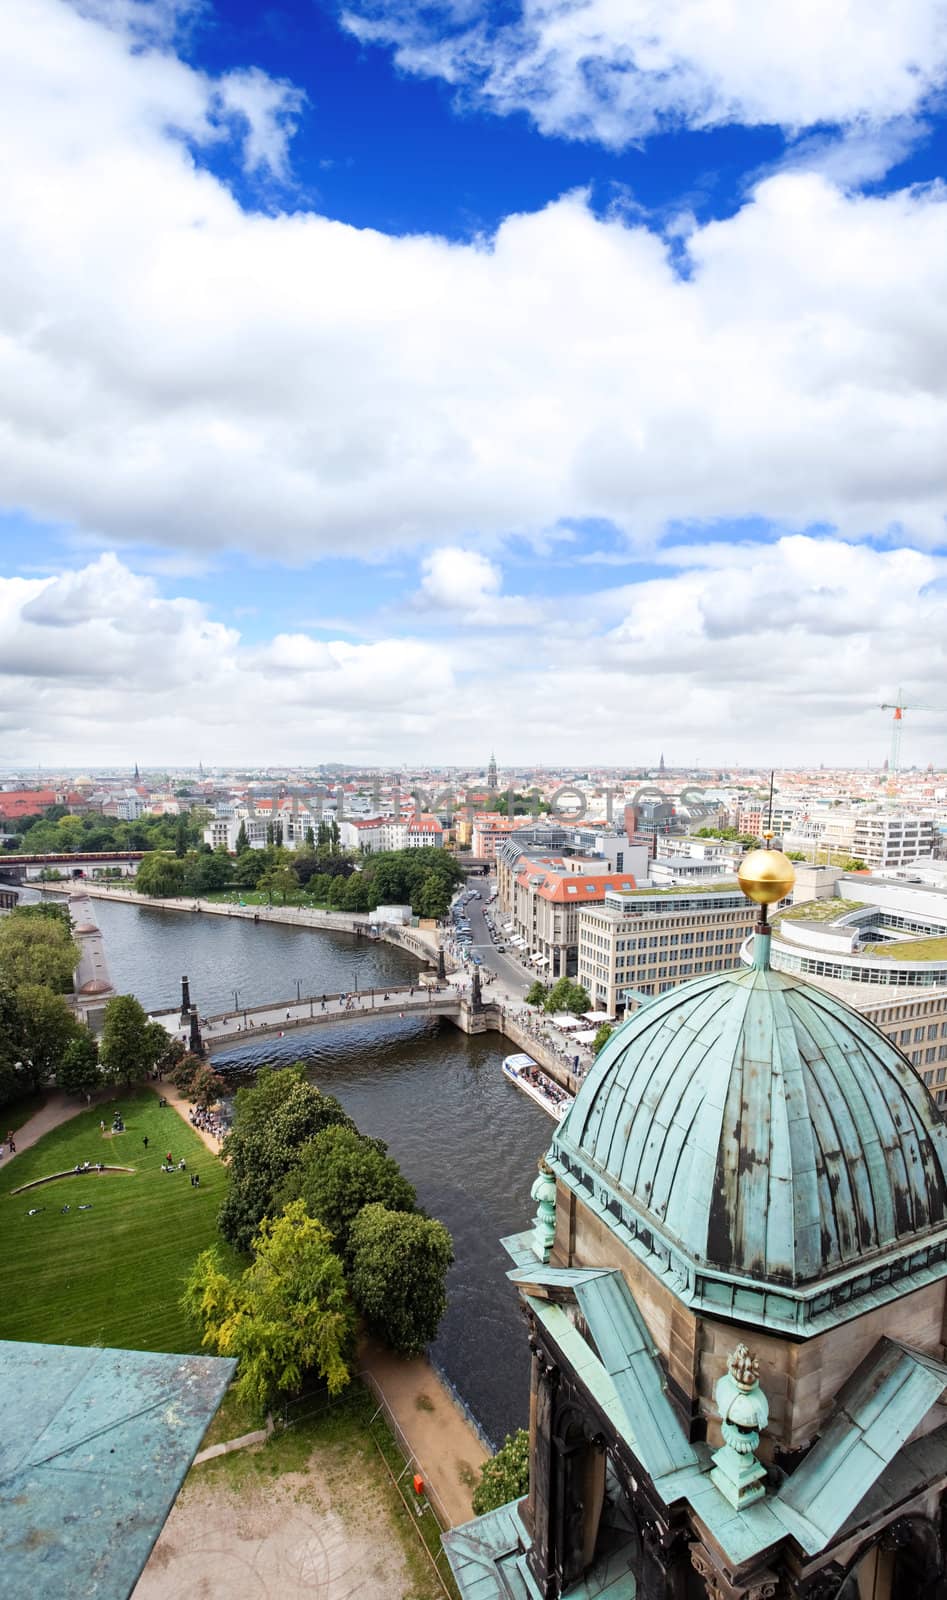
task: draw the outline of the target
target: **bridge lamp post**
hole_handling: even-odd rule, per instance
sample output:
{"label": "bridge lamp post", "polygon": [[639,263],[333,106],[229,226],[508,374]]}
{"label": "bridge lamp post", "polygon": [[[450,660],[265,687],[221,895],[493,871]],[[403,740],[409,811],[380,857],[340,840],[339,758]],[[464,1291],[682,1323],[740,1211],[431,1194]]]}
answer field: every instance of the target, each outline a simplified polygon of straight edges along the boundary
{"label": "bridge lamp post", "polygon": [[297,1004],[299,1004],[301,1000],[301,986],[299,978],[295,979],[297,994]]}
{"label": "bridge lamp post", "polygon": [[354,974],[354,985],[355,993],[357,996],[359,992],[358,983],[358,973],[356,968]]}
{"label": "bridge lamp post", "polygon": [[239,1011],[239,1000],[238,991],[234,989],[233,993],[234,1001],[234,1007],[235,1011]]}

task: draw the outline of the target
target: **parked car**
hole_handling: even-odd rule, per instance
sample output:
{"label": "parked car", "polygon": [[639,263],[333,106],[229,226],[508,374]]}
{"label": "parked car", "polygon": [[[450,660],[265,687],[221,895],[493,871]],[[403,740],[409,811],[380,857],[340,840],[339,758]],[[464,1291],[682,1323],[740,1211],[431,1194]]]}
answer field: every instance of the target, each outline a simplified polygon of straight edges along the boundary
{"label": "parked car", "polygon": [[497,952],[502,954],[506,953],[507,948],[505,944],[497,944],[496,948]]}

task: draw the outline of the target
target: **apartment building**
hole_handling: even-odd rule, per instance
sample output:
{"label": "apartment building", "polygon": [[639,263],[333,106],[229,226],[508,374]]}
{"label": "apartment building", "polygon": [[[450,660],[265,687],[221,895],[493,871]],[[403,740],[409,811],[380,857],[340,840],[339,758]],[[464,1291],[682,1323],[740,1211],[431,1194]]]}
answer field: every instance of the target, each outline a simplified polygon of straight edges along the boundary
{"label": "apartment building", "polygon": [[858,815],[855,820],[852,852],[872,869],[897,868],[922,857],[930,856],[941,837],[932,818],[903,814],[870,813]]}
{"label": "apartment building", "polygon": [[627,993],[651,997],[695,976],[739,966],[741,948],[753,927],[759,912],[735,884],[717,884],[713,888],[624,891],[620,889],[605,892],[601,904],[582,907],[579,919],[577,977],[589,993],[594,1008],[615,1016],[635,1007],[635,998]]}
{"label": "apartment building", "polygon": [[528,857],[508,843],[503,854],[514,858],[498,862],[498,905],[504,933],[521,954],[545,978],[577,975],[580,910],[584,907],[601,902],[610,889],[634,890],[636,880],[629,874],[603,871],[600,857]]}

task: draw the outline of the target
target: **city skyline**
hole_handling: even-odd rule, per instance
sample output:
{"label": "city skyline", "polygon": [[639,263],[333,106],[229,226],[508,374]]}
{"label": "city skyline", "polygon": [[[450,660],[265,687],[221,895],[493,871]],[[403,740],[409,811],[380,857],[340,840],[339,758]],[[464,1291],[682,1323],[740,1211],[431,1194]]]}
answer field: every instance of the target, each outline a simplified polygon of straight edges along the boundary
{"label": "city skyline", "polygon": [[882,8],[867,30],[839,0],[800,18],[733,6],[573,3],[520,16],[515,6],[286,5],[260,13],[236,0],[201,7],[182,0],[12,0],[0,73],[0,121],[8,189],[0,226],[5,429],[0,433],[0,764],[91,767],[118,763],[132,745],[152,763],[418,762],[460,764],[495,745],[527,765],[673,748],[678,766],[882,765],[891,736],[882,702],[908,701],[902,763],[941,766],[947,752],[944,390],[938,354],[945,282],[947,27],[939,0]]}

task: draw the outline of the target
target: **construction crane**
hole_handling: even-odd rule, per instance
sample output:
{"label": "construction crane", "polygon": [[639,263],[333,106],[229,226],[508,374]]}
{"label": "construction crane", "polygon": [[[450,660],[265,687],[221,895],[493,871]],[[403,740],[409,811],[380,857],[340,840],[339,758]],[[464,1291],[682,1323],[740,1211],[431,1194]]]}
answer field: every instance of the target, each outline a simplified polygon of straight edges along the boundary
{"label": "construction crane", "polygon": [[904,713],[908,710],[917,711],[934,711],[938,709],[921,705],[905,704],[903,697],[903,689],[899,688],[896,703],[882,703],[880,709],[893,711],[892,734],[888,778],[888,792],[892,793],[900,767],[901,739]]}

